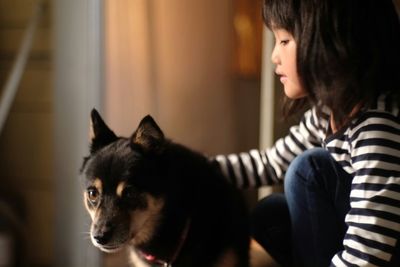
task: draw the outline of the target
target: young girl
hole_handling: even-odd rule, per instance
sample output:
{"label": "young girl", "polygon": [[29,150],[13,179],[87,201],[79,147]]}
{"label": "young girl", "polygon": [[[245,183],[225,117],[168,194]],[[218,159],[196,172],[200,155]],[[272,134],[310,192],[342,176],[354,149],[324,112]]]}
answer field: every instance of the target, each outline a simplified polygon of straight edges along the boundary
{"label": "young girl", "polygon": [[271,57],[287,97],[285,112],[290,115],[296,112],[307,102],[313,107],[305,113],[299,125],[292,127],[287,136],[277,141],[273,147],[264,151],[253,150],[249,152],[215,157],[221,168],[232,181],[240,186],[258,186],[284,182],[285,194],[274,194],[260,201],[253,214],[253,236],[282,266],[400,266],[400,117],[399,113],[400,69],[400,32],[399,19],[391,0],[264,0],[263,14],[265,23],[275,36],[275,46]]}

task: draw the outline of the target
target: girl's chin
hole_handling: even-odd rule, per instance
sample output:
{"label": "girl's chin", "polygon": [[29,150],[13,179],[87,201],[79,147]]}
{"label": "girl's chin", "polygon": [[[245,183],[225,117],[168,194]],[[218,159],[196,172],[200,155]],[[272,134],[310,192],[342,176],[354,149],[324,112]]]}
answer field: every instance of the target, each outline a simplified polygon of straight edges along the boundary
{"label": "girl's chin", "polygon": [[289,87],[286,83],[284,86],[284,92],[287,97],[294,100],[298,99],[303,98],[306,96],[306,92],[305,94],[304,90],[298,89],[299,88]]}

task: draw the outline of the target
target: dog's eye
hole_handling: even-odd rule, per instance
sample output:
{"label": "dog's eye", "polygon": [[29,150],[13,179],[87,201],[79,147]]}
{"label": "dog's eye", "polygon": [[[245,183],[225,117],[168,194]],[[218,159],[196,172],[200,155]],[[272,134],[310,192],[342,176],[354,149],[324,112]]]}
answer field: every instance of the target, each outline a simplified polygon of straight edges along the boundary
{"label": "dog's eye", "polygon": [[123,198],[127,199],[129,199],[127,200],[136,198],[138,193],[136,189],[135,188],[131,186],[127,186],[123,191],[123,195],[122,193]]}
{"label": "dog's eye", "polygon": [[94,204],[96,203],[99,197],[99,192],[96,188],[92,187],[87,189],[87,193],[89,201]]}

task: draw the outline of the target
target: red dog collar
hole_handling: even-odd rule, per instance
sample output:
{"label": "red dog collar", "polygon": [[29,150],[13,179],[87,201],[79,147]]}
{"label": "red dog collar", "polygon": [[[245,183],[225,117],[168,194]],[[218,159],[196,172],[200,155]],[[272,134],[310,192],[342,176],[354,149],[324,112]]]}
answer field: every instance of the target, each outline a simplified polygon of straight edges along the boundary
{"label": "red dog collar", "polygon": [[147,262],[153,265],[155,265],[165,267],[172,267],[172,263],[176,260],[179,255],[182,248],[186,240],[189,230],[191,222],[190,218],[186,222],[185,227],[182,232],[182,234],[178,244],[175,251],[173,255],[169,261],[158,259],[156,256],[152,255],[140,250],[138,250],[140,257]]}

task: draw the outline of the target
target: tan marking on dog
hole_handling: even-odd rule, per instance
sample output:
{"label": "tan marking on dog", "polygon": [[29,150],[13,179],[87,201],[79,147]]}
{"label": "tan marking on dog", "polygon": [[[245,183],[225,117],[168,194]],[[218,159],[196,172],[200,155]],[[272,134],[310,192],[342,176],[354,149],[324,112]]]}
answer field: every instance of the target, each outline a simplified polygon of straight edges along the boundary
{"label": "tan marking on dog", "polygon": [[[96,210],[95,211],[95,207],[89,204],[88,203],[88,197],[89,197],[87,192],[85,189],[84,194],[84,205],[86,208],[92,220],[94,219]],[[100,178],[96,178],[93,182],[92,186],[96,187],[96,188],[101,196],[102,190],[102,182]]]}
{"label": "tan marking on dog", "polygon": [[117,187],[116,191],[116,195],[119,197],[123,196],[122,195],[123,190],[124,190],[126,183],[124,182],[120,182]]}
{"label": "tan marking on dog", "polygon": [[90,120],[89,135],[89,140],[93,140],[95,137],[94,129],[93,125],[93,121],[91,120]]}
{"label": "tan marking on dog", "polygon": [[214,267],[236,267],[238,263],[237,262],[237,256],[233,250],[234,249],[229,249],[225,251],[225,252],[220,258],[217,263]]}
{"label": "tan marking on dog", "polygon": [[135,138],[133,141],[138,144],[140,144],[146,147],[149,146],[149,142],[148,138],[147,138],[143,135],[145,135],[145,130],[141,128],[138,128],[136,133]]}
{"label": "tan marking on dog", "polygon": [[149,195],[146,195],[147,206],[147,210],[139,210],[132,212],[131,216],[132,220],[131,226],[134,236],[131,242],[135,245],[138,245],[148,241],[152,238],[160,219],[160,212],[164,205],[164,200],[161,198],[156,198]]}
{"label": "tan marking on dog", "polygon": [[93,206],[88,205],[88,196],[86,191],[85,190],[83,199],[84,205],[90,216],[93,221],[94,217],[95,212]]}
{"label": "tan marking on dog", "polygon": [[100,217],[101,219],[102,214],[102,210],[100,209],[96,209],[94,213],[94,217],[97,222]]}
{"label": "tan marking on dog", "polygon": [[101,195],[102,191],[102,182],[100,178],[95,178],[94,183],[93,181],[93,186],[95,186]]}
{"label": "tan marking on dog", "polygon": [[152,138],[149,139],[148,136],[152,136],[156,138],[156,139],[163,138],[163,135],[156,130],[152,129],[148,127],[139,127],[136,132],[133,140],[132,141],[137,144],[139,144],[145,148],[149,148],[151,146]]}

